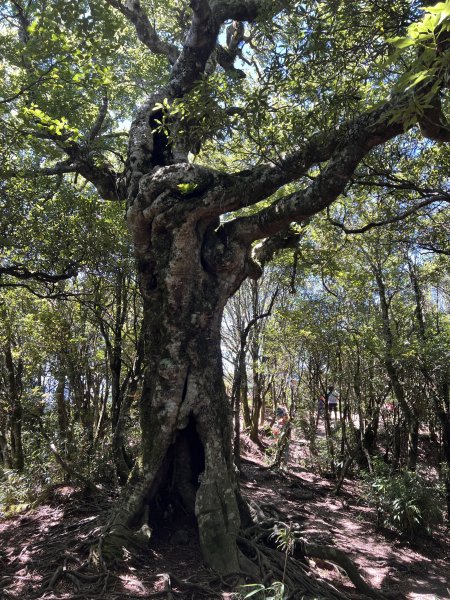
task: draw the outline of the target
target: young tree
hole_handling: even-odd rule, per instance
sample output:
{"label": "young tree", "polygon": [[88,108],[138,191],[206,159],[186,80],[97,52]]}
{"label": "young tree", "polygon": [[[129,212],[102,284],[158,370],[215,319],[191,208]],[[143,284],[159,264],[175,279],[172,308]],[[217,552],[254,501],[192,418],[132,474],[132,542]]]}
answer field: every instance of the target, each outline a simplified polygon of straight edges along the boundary
{"label": "young tree", "polygon": [[[326,208],[343,193],[360,165],[371,150],[419,125],[424,137],[449,142],[450,136],[441,103],[447,80],[449,3],[440,3],[396,42],[405,54],[384,65],[391,50],[384,37],[404,34],[405,25],[419,18],[412,2],[355,3],[248,0],[190,0],[189,9],[184,4],[114,0],[73,3],[3,2],[8,32],[16,31],[16,40],[8,47],[7,91],[2,101],[8,146],[4,171],[13,186],[37,176],[70,177],[75,191],[85,179],[104,200],[126,200],[128,224],[134,247],[144,309],[144,382],[141,403],[142,451],[109,525],[103,548],[112,547],[116,530],[139,522],[157,493],[162,493],[170,481],[189,512],[195,513],[203,552],[210,566],[225,574],[240,571],[244,562],[236,541],[245,512],[235,477],[231,439],[230,405],[224,391],[219,330],[224,305],[247,277],[259,278],[263,266],[278,250],[295,245],[299,238],[298,225]],[[122,132],[113,127],[114,115],[123,128],[129,115],[124,108],[127,102],[140,104],[132,113],[126,150],[120,142]],[[26,136],[23,150],[16,149],[21,134]],[[221,140],[221,158],[213,146]],[[413,162],[420,148],[408,156]]]}

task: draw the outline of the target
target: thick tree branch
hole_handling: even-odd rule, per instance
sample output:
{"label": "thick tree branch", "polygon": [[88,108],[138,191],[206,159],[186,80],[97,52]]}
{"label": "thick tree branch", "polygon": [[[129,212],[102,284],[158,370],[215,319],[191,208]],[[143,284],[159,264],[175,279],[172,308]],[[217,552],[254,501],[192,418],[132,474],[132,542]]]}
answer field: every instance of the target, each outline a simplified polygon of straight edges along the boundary
{"label": "thick tree branch", "polygon": [[[263,9],[273,14],[282,8],[284,2],[274,2],[250,0],[219,0],[211,3],[206,0],[191,0],[190,5],[193,14],[191,23],[181,50],[169,76],[169,84],[149,98],[138,110],[131,126],[127,178],[129,204],[133,202],[139,190],[139,182],[142,176],[148,173],[153,167],[174,162],[174,156],[170,156],[171,150],[164,134],[157,132],[156,119],[162,119],[162,110],[154,108],[165,99],[174,100],[184,97],[207,71],[207,65],[215,50],[221,25],[226,21],[232,19],[236,21],[254,20]],[[157,151],[164,146],[166,154],[161,157]],[[107,0],[118,5],[118,0]]]}
{"label": "thick tree branch", "polygon": [[[221,0],[214,2],[208,2],[208,0],[190,0],[190,4],[193,14],[192,21],[181,51],[173,67],[165,94],[171,98],[180,98],[190,91],[204,72],[208,60],[216,47],[217,39],[221,25],[228,20],[233,19],[236,23],[232,25],[233,33],[229,37],[226,50],[232,63],[238,54],[239,44],[243,38],[243,28],[239,21],[254,20],[262,10],[270,9],[272,13],[279,11],[287,2],[268,2],[264,0]],[[106,0],[118,4],[123,4],[115,0]],[[218,53],[223,55],[219,49]]]}
{"label": "thick tree branch", "polygon": [[0,287],[2,286],[1,279],[2,276],[10,276],[20,280],[32,280],[43,283],[54,283],[75,277],[77,274],[78,263],[69,263],[63,272],[57,274],[53,274],[42,271],[32,271],[23,265],[19,264],[4,266],[0,266]]}
{"label": "thick tree branch", "polygon": [[[266,208],[251,216],[239,218],[222,226],[222,235],[238,239],[243,243],[250,243],[255,240],[271,236],[284,229],[293,221],[300,222],[329,206],[344,190],[360,161],[372,148],[403,132],[403,123],[389,123],[388,116],[390,112],[386,108],[380,112],[375,110],[361,118],[347,133],[340,141],[322,173],[305,189],[279,199]],[[271,177],[266,177],[266,188],[290,176],[278,171]],[[267,191],[259,191],[267,195]]]}
{"label": "thick tree branch", "polygon": [[398,222],[403,220],[425,207],[437,202],[445,202],[450,203],[450,197],[431,197],[433,198],[428,198],[397,215],[380,221],[370,222],[359,228],[347,228],[344,223],[331,219],[328,214],[328,220],[332,225],[341,229],[347,234],[360,234],[374,228]]}
{"label": "thick tree branch", "polygon": [[99,156],[94,153],[90,148],[73,143],[66,151],[72,161],[74,169],[88,181],[93,184],[102,198],[106,200],[123,200],[125,197],[125,191],[123,182],[120,175],[103,158],[103,164],[99,164]]}
{"label": "thick tree branch", "polygon": [[[367,112],[335,129],[328,130],[314,135],[297,149],[275,163],[266,163],[228,176],[228,183],[223,192],[212,195],[208,201],[211,206],[216,204],[221,213],[230,212],[253,205],[269,197],[286,184],[296,181],[305,176],[311,167],[328,161],[346,146],[349,150],[359,145],[362,152],[358,162],[374,147],[404,132],[404,128],[400,115],[397,121],[390,123],[392,115],[399,106],[405,104],[405,96],[392,102],[387,102],[382,106]],[[293,213],[291,218],[285,221],[286,226],[292,221],[297,220],[297,216]]]}
{"label": "thick tree branch", "polygon": [[22,3],[16,0],[11,0],[11,4],[16,8],[17,12],[15,16],[18,20],[19,26],[19,38],[22,43],[25,44],[29,41],[29,34],[28,29],[30,25],[30,19],[26,9],[23,7]]}
{"label": "thick tree branch", "polygon": [[107,115],[108,107],[108,96],[106,92],[105,93],[102,100],[102,104],[99,111],[99,114],[87,137],[88,142],[93,142],[100,132],[104,122]]}
{"label": "thick tree branch", "polygon": [[211,0],[211,7],[216,19],[222,23],[228,20],[243,21],[252,21],[256,20],[259,14],[269,12],[273,15],[293,3],[289,0]]}
{"label": "thick tree branch", "polygon": [[126,0],[123,2],[119,0],[106,0],[107,3],[118,10],[134,25],[138,39],[153,53],[163,55],[167,57],[172,65],[176,62],[179,52],[175,46],[160,39],[155,29],[152,25],[147,14],[140,4],[139,0]]}
{"label": "thick tree branch", "polygon": [[220,24],[213,16],[208,0],[191,0],[190,4],[193,14],[191,25],[186,37],[182,50],[172,70],[168,90],[170,97],[177,98],[184,96],[187,92],[191,90],[194,84],[204,72],[206,64],[215,46],[219,32]]}
{"label": "thick tree branch", "polygon": [[450,142],[450,126],[443,112],[440,97],[438,93],[430,102],[431,106],[425,110],[424,115],[419,120],[419,124],[422,135],[434,141],[443,142]]}
{"label": "thick tree branch", "polygon": [[286,230],[282,230],[277,234],[266,239],[255,247],[253,254],[254,259],[262,266],[271,261],[276,254],[281,251],[288,248],[295,249],[306,232],[294,229],[289,226]]}
{"label": "thick tree branch", "polygon": [[241,46],[244,41],[244,35],[245,31],[243,23],[238,21],[233,21],[226,29],[226,46],[224,47],[217,43],[216,52],[216,56],[217,62],[226,72],[239,78],[245,78],[245,73],[233,65],[238,56],[242,56],[241,50]]}
{"label": "thick tree branch", "polygon": [[[62,175],[69,173],[79,173],[96,188],[100,196],[106,200],[122,200],[126,197],[125,184],[122,174],[116,172],[106,159],[97,152],[90,148],[89,144],[83,144],[73,141],[66,141],[69,134],[51,135],[29,132],[32,135],[53,141],[69,158],[50,167],[22,170],[14,170],[0,171],[2,177],[32,177]],[[100,126],[100,115],[89,135],[96,134],[95,129]]]}

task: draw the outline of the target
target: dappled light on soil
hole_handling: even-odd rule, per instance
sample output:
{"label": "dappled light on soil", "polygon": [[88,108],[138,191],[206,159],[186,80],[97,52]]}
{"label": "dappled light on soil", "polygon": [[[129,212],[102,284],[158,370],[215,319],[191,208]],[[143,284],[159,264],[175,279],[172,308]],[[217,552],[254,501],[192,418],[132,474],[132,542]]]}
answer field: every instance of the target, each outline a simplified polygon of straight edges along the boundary
{"label": "dappled light on soil", "polygon": [[[85,567],[86,549],[100,514],[107,505],[85,501],[75,489],[65,494],[65,501],[41,506],[22,515],[0,521],[1,560],[0,589],[5,600],[67,600],[77,597],[114,600],[124,597],[146,598],[169,589],[179,598],[211,600],[215,597],[231,600],[233,589],[224,588],[219,579],[211,584],[211,573],[203,566],[196,530],[187,528],[180,538],[177,523],[167,522],[156,527],[147,552],[131,553],[118,570],[112,569],[106,579],[97,580]],[[332,483],[304,470],[292,469],[281,471],[269,469],[260,450],[247,443],[243,456],[242,489],[251,504],[281,522],[298,525],[302,536],[314,542],[333,546],[346,552],[361,569],[368,581],[377,589],[397,593],[408,600],[446,600],[447,588],[450,584],[450,542],[447,529],[441,528],[434,537],[414,543],[397,538],[393,533],[376,529],[376,515],[359,498],[358,483],[347,480],[341,497],[332,496]],[[309,559],[309,567],[318,577],[327,580],[354,600],[365,597],[355,592],[343,570],[326,560]],[[298,464],[303,455],[294,450],[290,465]],[[76,595],[87,583],[92,595]],[[62,564],[66,571],[54,576]],[[305,452],[305,444],[295,446]]]}

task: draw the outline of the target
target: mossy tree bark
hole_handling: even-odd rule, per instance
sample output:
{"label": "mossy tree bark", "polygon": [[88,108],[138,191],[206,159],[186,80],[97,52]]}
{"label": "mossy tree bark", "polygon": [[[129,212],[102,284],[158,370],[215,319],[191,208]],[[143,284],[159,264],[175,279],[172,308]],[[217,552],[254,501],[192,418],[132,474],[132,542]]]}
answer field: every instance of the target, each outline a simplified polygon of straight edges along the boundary
{"label": "mossy tree bark", "polygon": [[[143,230],[151,232],[144,245],[136,245],[142,295],[144,300],[144,383],[141,405],[142,456],[128,483],[120,509],[115,516],[115,522],[129,525],[140,523],[146,504],[152,505],[158,497],[174,503],[181,503],[185,512],[195,515],[198,525],[202,550],[209,564],[221,572],[240,571],[236,539],[240,526],[239,501],[231,444],[232,434],[231,407],[224,390],[220,344],[220,331],[222,311],[226,301],[247,274],[244,251],[237,251],[232,265],[223,271],[208,263],[208,223],[197,217],[188,200],[183,204],[178,197],[167,196],[158,217],[146,226],[137,225],[134,208],[129,211],[129,220],[136,242]],[[165,211],[175,207],[179,214],[173,225],[165,220]]]}

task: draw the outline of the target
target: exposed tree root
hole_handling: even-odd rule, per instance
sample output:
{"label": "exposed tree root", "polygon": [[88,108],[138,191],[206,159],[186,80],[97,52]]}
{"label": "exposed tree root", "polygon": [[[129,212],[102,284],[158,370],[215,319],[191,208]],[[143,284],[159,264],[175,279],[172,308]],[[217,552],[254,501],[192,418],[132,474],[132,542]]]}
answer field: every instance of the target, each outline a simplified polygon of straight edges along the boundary
{"label": "exposed tree root", "polygon": [[238,543],[245,548],[248,553],[251,553],[251,557],[258,565],[260,570],[263,583],[267,584],[270,580],[279,581],[283,581],[292,598],[325,598],[328,600],[348,600],[347,596],[333,587],[332,585],[313,576],[308,571],[308,567],[303,563],[295,558],[277,550],[243,537],[238,537]]}
{"label": "exposed tree root", "polygon": [[62,566],[58,566],[58,567],[48,580],[44,580],[43,587],[45,591],[52,591],[58,582],[63,579],[70,581],[74,586],[77,592],[84,594],[90,593],[88,594],[100,595],[105,593],[109,582],[109,572],[105,571],[99,574],[88,574],[66,568]]}
{"label": "exposed tree root", "polygon": [[105,570],[107,567],[119,562],[124,558],[126,553],[134,549],[148,551],[148,542],[150,538],[149,532],[145,535],[140,531],[136,532],[132,530],[124,525],[117,524],[113,527],[105,527],[102,531],[97,542],[90,548],[89,563],[99,570]]}
{"label": "exposed tree root", "polygon": [[[306,557],[325,559],[337,565],[343,569],[358,591],[366,597],[378,600],[386,600],[387,596],[369,585],[362,577],[357,566],[345,553],[338,549],[330,546],[321,546],[304,542],[295,531],[295,543],[292,555],[267,546],[267,542],[273,534],[275,522],[270,520],[250,528],[245,533],[245,537],[239,537],[238,542],[253,561],[257,563],[261,575],[261,579],[265,584],[268,580],[283,581],[289,592],[289,599],[316,597],[326,598],[332,600],[342,600],[348,597],[343,593],[336,589],[328,582],[322,580],[311,574],[307,565],[304,561]],[[286,526],[280,522],[279,525]]]}
{"label": "exposed tree root", "polygon": [[369,597],[379,600],[385,600],[386,596],[368,584],[362,577],[356,564],[342,551],[336,548],[329,546],[322,546],[306,543],[303,545],[305,556],[313,558],[319,558],[331,561],[344,569],[350,579],[358,591]]}
{"label": "exposed tree root", "polygon": [[[181,579],[171,573],[165,574],[166,600],[175,600],[177,592],[171,586],[193,592],[209,598],[220,597],[219,592],[214,591],[214,581],[235,589],[239,583],[260,581],[266,585],[272,581],[283,581],[288,591],[290,599],[320,597],[329,600],[349,600],[347,596],[329,583],[312,574],[306,561],[305,557],[325,559],[337,565],[344,570],[358,591],[366,597],[378,600],[385,600],[387,596],[370,586],[363,578],[354,562],[343,552],[331,546],[321,546],[305,542],[295,531],[295,550],[292,556],[270,546],[270,538],[277,524],[285,526],[274,518],[246,529],[237,539],[240,549],[249,562],[256,566],[251,576],[248,570],[224,577],[214,577],[205,584],[195,583]],[[71,580],[77,591],[81,590],[80,580],[83,583],[104,581],[105,573],[108,573],[108,566],[121,561],[127,552],[149,550],[148,541],[140,532],[136,533],[124,526],[116,526],[103,531],[96,545],[91,548],[90,561],[102,572],[97,576],[91,576],[64,570],[60,566],[51,579],[47,589],[51,589],[61,576]],[[256,571],[259,579],[254,580]]]}

